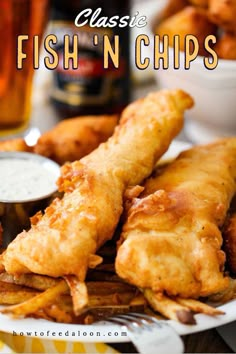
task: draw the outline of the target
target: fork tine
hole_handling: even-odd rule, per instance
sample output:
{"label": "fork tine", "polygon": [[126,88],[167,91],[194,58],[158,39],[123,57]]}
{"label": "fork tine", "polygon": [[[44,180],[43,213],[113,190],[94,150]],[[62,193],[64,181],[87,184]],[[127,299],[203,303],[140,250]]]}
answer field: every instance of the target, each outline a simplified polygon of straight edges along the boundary
{"label": "fork tine", "polygon": [[167,324],[163,321],[159,321],[154,317],[149,316],[145,314],[131,313],[126,314],[122,314],[111,317],[107,319],[108,322],[120,325],[125,327],[128,334],[129,338],[137,349],[139,353],[145,354],[168,353],[183,353],[184,348],[182,340],[176,332]]}
{"label": "fork tine", "polygon": [[107,321],[115,324],[121,325],[125,327],[131,340],[140,353],[145,354],[168,353],[183,353],[183,343],[181,339],[175,331],[167,324],[163,321],[160,321],[153,317],[144,314],[132,313],[126,314],[121,314],[107,319]]}
{"label": "fork tine", "polygon": [[155,317],[147,315],[142,313],[143,314],[135,313],[130,313],[129,316],[135,318],[139,318],[144,320],[144,319],[150,324],[159,326],[159,328],[163,325],[165,325],[165,322],[157,319]]}
{"label": "fork tine", "polygon": [[137,327],[141,327],[143,329],[147,329],[145,330],[151,331],[150,323],[151,325],[152,323],[153,322],[148,322],[147,320],[140,317],[141,318],[137,318],[129,314],[123,314],[116,317],[123,319],[124,319],[129,322],[130,322],[131,325],[137,328]]}
{"label": "fork tine", "polygon": [[110,317],[112,318],[108,318],[107,321],[110,322],[121,325],[125,325],[126,327],[127,322],[128,321],[126,321],[123,319],[122,319],[115,317]]}
{"label": "fork tine", "polygon": [[141,327],[140,326],[136,327],[134,325],[134,323],[133,323],[121,318],[117,318],[119,317],[117,316],[109,318],[108,317],[107,321],[112,323],[122,325],[120,326],[125,326],[128,330],[133,331],[135,329],[137,331],[141,331]]}

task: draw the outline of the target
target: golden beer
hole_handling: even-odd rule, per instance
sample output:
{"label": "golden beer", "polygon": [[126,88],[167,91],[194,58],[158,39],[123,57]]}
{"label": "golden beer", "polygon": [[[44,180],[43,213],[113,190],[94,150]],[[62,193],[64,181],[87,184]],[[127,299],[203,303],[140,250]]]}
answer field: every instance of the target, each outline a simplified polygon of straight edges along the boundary
{"label": "golden beer", "polygon": [[[32,56],[33,56],[33,45],[32,39],[35,34],[41,37],[46,23],[49,0],[1,0],[0,3],[0,138],[19,133],[25,131],[29,124],[31,103],[32,80],[34,72]],[[29,40],[24,43],[23,47],[27,57],[21,70],[17,70],[17,41],[18,35],[29,35]]]}

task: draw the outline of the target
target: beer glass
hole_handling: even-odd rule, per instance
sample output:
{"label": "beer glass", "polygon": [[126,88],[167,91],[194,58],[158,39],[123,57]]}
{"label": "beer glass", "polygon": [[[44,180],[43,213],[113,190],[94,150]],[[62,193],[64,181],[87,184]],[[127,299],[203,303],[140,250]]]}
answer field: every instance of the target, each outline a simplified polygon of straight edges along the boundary
{"label": "beer glass", "polygon": [[[41,38],[46,24],[49,0],[1,0],[0,3],[0,140],[11,136],[21,134],[29,128],[31,101],[32,81],[34,72],[33,63],[33,36],[37,35]],[[26,56],[22,70],[17,70],[17,39],[19,35],[29,35],[29,39],[23,44],[24,52]]]}

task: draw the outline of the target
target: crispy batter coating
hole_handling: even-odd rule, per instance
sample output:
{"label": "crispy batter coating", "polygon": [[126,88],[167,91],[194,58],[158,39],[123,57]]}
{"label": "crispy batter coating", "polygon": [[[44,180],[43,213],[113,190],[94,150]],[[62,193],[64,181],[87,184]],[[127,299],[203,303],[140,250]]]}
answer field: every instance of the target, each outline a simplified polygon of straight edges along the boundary
{"label": "crispy batter coating", "polygon": [[23,152],[31,152],[32,150],[32,148],[28,146],[24,140],[25,139],[20,138],[16,138],[14,139],[10,139],[2,141],[0,141],[0,152],[12,152],[16,151]]}
{"label": "crispy batter coating", "polygon": [[236,34],[236,0],[209,0],[209,15],[212,22],[216,24],[222,28],[226,31],[233,32]]}
{"label": "crispy batter coating", "polygon": [[102,116],[86,116],[63,120],[49,131],[43,134],[39,139],[33,150],[37,153],[52,159],[60,164],[67,162],[71,162],[80,159],[95,149],[101,143],[107,140],[112,134],[118,121],[118,115],[104,115]]}
{"label": "crispy batter coating", "polygon": [[116,270],[119,276],[132,284],[142,288],[150,288],[155,292],[167,293],[172,296],[178,295],[184,298],[196,298],[209,295],[223,290],[228,287],[229,282],[222,272],[225,261],[225,253],[221,251],[222,237],[219,227],[223,225],[230,202],[235,192],[236,164],[236,138],[223,140],[209,146],[196,147],[183,153],[172,163],[165,170],[162,175],[151,178],[145,183],[145,189],[140,198],[134,198],[128,213],[128,218],[123,228],[116,261]]}
{"label": "crispy batter coating", "polygon": [[169,91],[165,90],[152,94],[129,105],[124,111],[120,122],[111,138],[100,146],[89,155],[80,160],[73,163],[64,165],[59,183],[60,189],[66,192],[62,200],[56,199],[46,210],[44,216],[34,218],[34,223],[28,232],[22,232],[8,247],[3,256],[3,263],[7,272],[15,274],[32,272],[49,275],[56,277],[69,274],[77,276],[81,282],[85,279],[87,268],[97,266],[103,259],[96,255],[96,251],[104,242],[112,237],[116,226],[122,213],[123,197],[124,192],[129,185],[135,185],[139,183],[150,174],[156,162],[167,149],[172,139],[180,130],[183,124],[183,111],[193,105],[192,98],[180,90]]}
{"label": "crispy batter coating", "polygon": [[228,34],[230,33],[225,33],[217,42],[214,49],[217,54],[219,58],[223,59],[232,60],[236,60],[236,35]]}
{"label": "crispy batter coating", "polygon": [[155,33],[159,35],[162,39],[164,35],[169,35],[169,43],[173,48],[174,42],[174,36],[179,34],[180,40],[180,50],[185,52],[185,39],[186,35],[194,35],[198,39],[199,45],[199,55],[205,55],[206,51],[204,47],[204,43],[205,39],[208,35],[216,33],[216,26],[208,20],[207,12],[205,10],[191,6],[187,6],[181,11],[170,17],[162,22],[155,28]]}

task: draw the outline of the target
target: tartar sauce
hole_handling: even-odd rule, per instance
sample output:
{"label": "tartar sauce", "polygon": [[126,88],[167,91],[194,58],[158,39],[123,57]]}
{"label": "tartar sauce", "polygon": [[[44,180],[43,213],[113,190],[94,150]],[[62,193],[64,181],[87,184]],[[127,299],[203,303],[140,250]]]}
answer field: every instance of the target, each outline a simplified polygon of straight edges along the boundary
{"label": "tartar sauce", "polygon": [[41,198],[50,194],[56,190],[56,182],[57,176],[53,172],[48,170],[41,164],[39,162],[28,159],[6,158],[0,160],[0,201],[8,201],[12,202],[17,201],[24,201]]}

